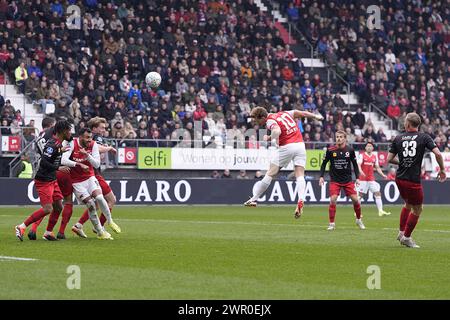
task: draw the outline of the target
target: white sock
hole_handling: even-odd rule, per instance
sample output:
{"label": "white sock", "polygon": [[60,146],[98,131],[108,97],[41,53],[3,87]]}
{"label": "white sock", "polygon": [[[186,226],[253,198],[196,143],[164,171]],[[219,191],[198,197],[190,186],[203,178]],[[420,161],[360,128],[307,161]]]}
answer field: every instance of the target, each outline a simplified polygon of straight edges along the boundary
{"label": "white sock", "polygon": [[300,176],[296,178],[297,185],[298,189],[298,197],[299,201],[304,201],[305,192],[306,186],[306,182],[304,176]]}
{"label": "white sock", "polygon": [[75,225],[78,229],[82,229],[83,227],[84,226],[80,223],[78,221]]}
{"label": "white sock", "polygon": [[383,206],[381,197],[375,197],[375,200],[377,208],[379,212],[383,210]]}
{"label": "white sock", "polygon": [[102,233],[103,231],[103,227],[102,227],[98,217],[97,214],[95,203],[96,202],[92,199],[87,202],[89,216],[90,220],[98,234]]}
{"label": "white sock", "polygon": [[96,202],[99,206],[102,212],[105,216],[109,224],[112,220],[112,218],[110,210],[107,202],[104,198],[102,194],[100,194],[95,198]]}
{"label": "white sock", "polygon": [[25,223],[23,223],[18,226],[21,228],[26,228],[26,227]]}
{"label": "white sock", "polygon": [[256,201],[260,198],[270,185],[272,180],[272,177],[265,175],[263,179],[255,184],[254,190],[255,192],[253,196],[250,200],[252,201]]}

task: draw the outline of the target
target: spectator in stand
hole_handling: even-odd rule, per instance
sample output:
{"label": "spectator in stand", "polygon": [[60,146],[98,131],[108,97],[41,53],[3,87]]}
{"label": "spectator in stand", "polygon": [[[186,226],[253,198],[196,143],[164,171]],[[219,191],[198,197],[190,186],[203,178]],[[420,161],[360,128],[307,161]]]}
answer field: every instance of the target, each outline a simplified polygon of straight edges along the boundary
{"label": "spectator in stand", "polygon": [[245,170],[240,170],[239,174],[236,178],[236,179],[243,180],[248,180],[249,178]]}
{"label": "spectator in stand", "polygon": [[3,136],[7,136],[11,135],[11,130],[10,125],[7,118],[3,118],[1,123],[1,127],[0,134]]}
{"label": "spectator in stand", "polygon": [[314,112],[317,108],[316,104],[313,102],[313,98],[312,97],[308,97],[306,103],[304,105],[304,109],[305,111]]}
{"label": "spectator in stand", "polygon": [[393,121],[394,128],[396,128],[398,124],[397,119],[399,118],[401,114],[401,110],[399,106],[397,104],[395,105],[390,104],[387,109],[387,114]]}
{"label": "spectator in stand", "polygon": [[[63,19],[64,7],[61,1],[52,1],[41,6],[27,6],[27,0],[9,6],[15,9],[6,16],[15,23],[4,27],[0,51],[0,64],[14,80],[16,67],[23,62],[29,77],[33,77],[31,71],[42,72],[41,85],[37,86],[36,98],[44,107],[47,101],[59,106],[61,100],[65,100],[70,110],[80,110],[80,114],[70,116],[82,126],[84,118],[101,113],[111,122],[116,111],[126,116],[130,98],[138,92],[139,107],[134,107],[136,117],[143,117],[148,121],[154,109],[158,109],[158,114],[153,122],[162,136],[170,135],[177,127],[183,128],[195,119],[203,119],[209,131],[221,132],[224,128],[245,125],[249,112],[258,104],[273,112],[300,108],[312,98],[312,103],[326,116],[333,116],[332,128],[344,127],[346,119],[340,110],[346,110],[347,104],[335,91],[340,89],[336,82],[326,84],[317,76],[310,75],[283,39],[267,12],[261,12],[254,2],[230,1],[213,2],[185,0],[189,10],[173,6],[168,0],[150,1],[147,7],[139,1],[112,3],[88,1],[80,19],[84,29],[80,31],[73,28],[75,24]],[[450,112],[448,106],[450,81],[446,81],[447,63],[446,19],[436,18],[436,9],[444,3],[439,0],[433,6],[426,4],[413,16],[406,16],[417,6],[413,0],[407,0],[399,7],[395,1],[385,3],[385,29],[375,34],[355,25],[355,21],[365,21],[366,4],[356,6],[346,1],[340,3],[312,0],[283,2],[281,11],[302,30],[328,64],[336,66],[339,74],[349,82],[362,103],[374,102],[382,108],[399,105],[401,112],[417,111],[433,125],[432,133],[447,145],[448,135],[443,125]],[[164,80],[158,90],[146,90],[144,79],[148,71],[158,71]],[[352,118],[355,129],[364,130],[365,118],[357,112]],[[321,138],[323,130],[314,123],[308,133],[313,140],[316,132]],[[34,86],[25,80],[25,90],[29,94]],[[162,120],[163,108],[173,115],[170,120],[166,115]],[[56,81],[59,88],[58,95],[50,81]],[[361,140],[360,132],[356,131],[355,140]],[[185,104],[193,108],[186,115]],[[81,104],[77,109],[78,102],[71,104],[76,97]],[[12,119],[15,113],[8,113],[8,119]],[[373,132],[379,132],[378,128],[372,128]]]}
{"label": "spectator in stand", "polygon": [[15,70],[15,78],[16,84],[18,87],[21,93],[25,94],[25,82],[28,78],[28,73],[24,62],[22,62]]}
{"label": "spectator in stand", "polygon": [[222,176],[220,177],[223,178],[232,178],[232,176],[229,169],[225,169],[223,172]]}
{"label": "spectator in stand", "polygon": [[359,129],[363,129],[364,126],[366,121],[365,116],[362,112],[362,108],[360,107],[358,107],[356,113],[353,115],[352,120],[353,124],[359,128]]}
{"label": "spectator in stand", "polygon": [[222,178],[221,177],[218,171],[216,170],[214,170],[211,175],[211,178],[216,179]]}

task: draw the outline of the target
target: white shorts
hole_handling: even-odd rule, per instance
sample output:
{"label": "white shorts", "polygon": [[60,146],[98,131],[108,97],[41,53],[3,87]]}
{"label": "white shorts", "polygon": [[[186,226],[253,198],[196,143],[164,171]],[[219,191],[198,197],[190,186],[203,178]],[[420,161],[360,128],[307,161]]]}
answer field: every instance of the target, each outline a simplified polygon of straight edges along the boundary
{"label": "white shorts", "polygon": [[369,191],[373,193],[381,191],[380,190],[380,184],[375,181],[360,181],[359,188],[359,192],[364,193],[362,194],[367,194],[368,192]]}
{"label": "white shorts", "polygon": [[306,167],[306,150],[305,145],[302,141],[298,143],[292,143],[279,147],[277,151],[273,157],[270,162],[275,165],[281,168],[287,166],[292,160],[294,165],[295,166],[299,166]]}
{"label": "white shorts", "polygon": [[78,183],[73,183],[73,187],[74,193],[79,200],[83,201],[87,198],[90,197],[95,190],[100,190],[101,193],[101,188],[99,183],[95,176],[93,176],[88,179]]}

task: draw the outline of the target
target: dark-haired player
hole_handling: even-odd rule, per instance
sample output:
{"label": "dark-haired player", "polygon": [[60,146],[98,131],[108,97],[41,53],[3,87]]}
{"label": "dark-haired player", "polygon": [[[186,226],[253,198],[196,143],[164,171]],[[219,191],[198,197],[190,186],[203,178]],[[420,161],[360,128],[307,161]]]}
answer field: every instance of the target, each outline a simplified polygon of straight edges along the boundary
{"label": "dark-haired player", "polygon": [[360,184],[358,189],[361,200],[368,192],[368,191],[372,192],[375,198],[375,202],[378,210],[378,214],[381,218],[381,216],[390,215],[391,213],[383,210],[383,206],[380,189],[380,184],[375,181],[374,170],[376,170],[382,177],[386,179],[387,177],[382,171],[379,165],[377,155],[373,153],[374,147],[373,142],[367,142],[365,147],[365,151],[358,158],[358,164],[360,172]]}
{"label": "dark-haired player", "polygon": [[31,215],[21,224],[15,227],[15,233],[17,238],[22,242],[25,230],[31,224],[50,214],[47,230],[44,235],[44,239],[49,240],[57,240],[51,231],[56,223],[62,208],[62,195],[56,179],[56,173],[60,166],[62,156],[66,149],[63,145],[63,141],[71,141],[71,124],[65,120],[57,121],[54,127],[54,133],[50,139],[45,144],[43,148],[43,152],[39,162],[38,169],[34,180],[36,188],[38,192],[40,201],[42,207]]}
{"label": "dark-haired player", "polygon": [[[105,118],[98,117],[94,117],[88,121],[87,126],[92,130],[93,136],[93,140],[97,143],[98,147],[100,153],[112,152],[117,153],[116,149],[111,146],[107,145],[103,137],[105,132],[107,122]],[[112,208],[115,206],[116,198],[112,190],[101,174],[100,168],[94,168],[95,176],[99,183],[103,194],[106,201],[107,201],[110,212],[112,212]],[[89,213],[87,209],[76,224],[72,227],[72,231],[79,236],[85,238],[87,237],[83,230],[83,226],[86,221],[89,220]],[[101,214],[100,222],[103,227],[107,219],[103,213]],[[120,228],[118,228],[113,230],[119,233],[121,232]]]}
{"label": "dark-haired player", "polygon": [[[355,186],[359,186],[359,171],[357,162],[355,152],[351,147],[346,144],[346,134],[343,130],[336,131],[336,145],[329,147],[326,152],[325,158],[321,166],[319,183],[320,187],[324,185],[324,176],[327,163],[330,162],[330,180],[329,191],[330,195],[329,216],[329,225],[327,230],[334,230],[335,228],[336,203],[342,189],[344,189],[346,196],[351,198],[356,216],[356,223],[360,229],[366,229],[361,219],[361,208],[357,192]],[[352,164],[356,177],[356,181],[353,183],[352,174]]]}
{"label": "dark-haired player", "polygon": [[[79,136],[70,143],[70,151],[64,154],[62,160],[62,164],[71,168],[70,173],[74,192],[78,199],[88,207],[90,219],[95,229],[99,239],[112,239],[111,235],[106,231],[100,223],[97,213],[96,206],[98,205],[106,217],[107,222],[112,229],[118,229],[118,227],[113,221],[107,203],[102,194],[100,185],[94,174],[94,167],[97,168],[100,166],[100,156],[97,143],[92,140],[92,131],[88,128],[82,128],[79,133]],[[80,170],[77,164],[83,164],[88,167],[88,170]]]}
{"label": "dark-haired player", "polygon": [[[57,182],[63,197],[63,207],[61,215],[62,216],[59,230],[57,235],[57,239],[65,239],[65,228],[71,217],[73,209],[73,203],[72,199],[73,195],[72,185],[71,181],[69,168],[62,166],[61,165],[56,173]],[[54,132],[55,118],[47,117],[42,120],[42,126],[43,130],[36,141],[36,147],[38,156],[42,155],[45,142],[49,140],[53,136]],[[41,219],[33,223],[28,234],[28,238],[32,241],[37,239],[36,233],[39,226],[44,218]]]}
{"label": "dark-haired player", "polygon": [[391,145],[388,156],[388,162],[394,164],[398,165],[396,177],[396,183],[402,198],[405,202],[401,212],[399,233],[397,238],[402,245],[413,248],[420,248],[412,239],[411,235],[418,221],[423,209],[423,189],[421,183],[421,176],[422,160],[427,149],[434,153],[440,168],[438,175],[439,182],[444,182],[446,179],[446,175],[442,155],[431,137],[427,134],[419,132],[418,129],[421,123],[420,116],[416,113],[408,113],[405,119],[405,132],[397,135]]}

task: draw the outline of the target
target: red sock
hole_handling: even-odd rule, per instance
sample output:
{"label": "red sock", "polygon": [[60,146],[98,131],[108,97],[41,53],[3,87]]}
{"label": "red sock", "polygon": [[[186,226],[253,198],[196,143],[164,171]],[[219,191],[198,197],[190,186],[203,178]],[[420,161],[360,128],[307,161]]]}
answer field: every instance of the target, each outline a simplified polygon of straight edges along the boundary
{"label": "red sock", "polygon": [[89,220],[89,216],[88,209],[86,209],[83,214],[80,218],[78,222],[79,223],[83,225],[85,222]]}
{"label": "red sock", "polygon": [[42,222],[44,218],[44,217],[40,219],[32,224],[31,228],[31,232],[32,230],[35,234],[37,231],[37,229]]}
{"label": "red sock", "polygon": [[409,215],[406,224],[406,226],[404,236],[406,237],[410,237],[420,217],[412,213],[410,214]]}
{"label": "red sock", "polygon": [[336,211],[336,204],[330,204],[329,207],[329,219],[330,223],[334,223],[335,219]]}
{"label": "red sock", "polygon": [[60,213],[60,212],[53,210],[51,214],[50,215],[47,227],[46,231],[47,230],[48,232],[52,232],[58,220]]}
{"label": "red sock", "polygon": [[357,202],[357,203],[353,205],[357,220],[358,219],[362,218],[361,217],[361,207],[359,202]]}
{"label": "red sock", "polygon": [[400,226],[399,230],[402,231],[406,230],[405,229],[408,218],[408,217],[410,214],[410,210],[404,207],[403,207],[401,212],[400,219]]}
{"label": "red sock", "polygon": [[73,204],[71,203],[67,203],[66,205],[65,203],[62,213],[62,217],[61,224],[58,232],[64,234],[65,230],[66,227],[72,215],[73,209]]}
{"label": "red sock", "polygon": [[44,212],[43,208],[40,208],[40,209],[36,211],[27,218],[24,222],[25,226],[27,226],[27,227],[31,224],[41,219],[46,216],[45,212]]}
{"label": "red sock", "polygon": [[102,213],[100,218],[100,222],[103,227],[106,221],[106,218],[104,214]]}

